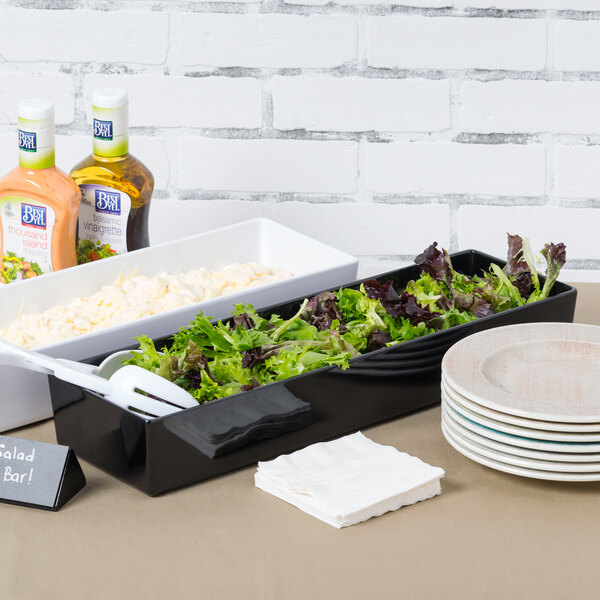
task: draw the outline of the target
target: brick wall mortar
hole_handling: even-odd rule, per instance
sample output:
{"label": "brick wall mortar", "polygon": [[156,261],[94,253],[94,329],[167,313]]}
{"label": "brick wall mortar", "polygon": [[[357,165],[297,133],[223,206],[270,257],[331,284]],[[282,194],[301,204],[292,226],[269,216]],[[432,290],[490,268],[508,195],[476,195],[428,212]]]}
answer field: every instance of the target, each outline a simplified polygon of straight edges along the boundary
{"label": "brick wall mortar", "polygon": [[[321,6],[287,4],[282,0],[267,0],[263,2],[252,0],[236,2],[206,2],[171,0],[164,1],[141,0],[2,0],[0,7],[6,7],[43,10],[66,10],[89,9],[104,11],[135,10],[146,9],[155,12],[232,12],[236,11],[257,12],[256,4],[261,12],[273,12],[282,11],[303,14],[328,13],[332,11],[371,14],[379,13],[436,16],[456,16],[469,18],[480,17],[507,18],[541,18],[555,16],[561,18],[583,20],[600,19],[600,6],[594,10],[577,9],[518,9],[480,8],[469,6],[462,0],[454,0],[454,7],[429,7],[409,6],[401,3],[388,6],[378,6],[366,5],[360,6],[332,4]],[[563,0],[566,7],[572,5],[567,0]]]}
{"label": "brick wall mortar", "polygon": [[[69,11],[69,15],[89,13],[90,8],[108,15],[122,11],[162,14],[167,23],[164,61],[142,56],[139,61],[83,62],[52,59],[21,61],[3,59],[0,40],[0,79],[13,73],[40,73],[50,81],[53,73],[69,77],[74,90],[73,112],[57,125],[57,134],[66,138],[89,135],[87,104],[82,93],[88,81],[97,76],[113,76],[116,84],[121,76],[134,87],[137,76],[153,76],[169,82],[219,77],[224,81],[257,80],[260,93],[255,107],[262,119],[248,119],[246,127],[171,125],[152,124],[152,119],[132,127],[131,135],[156,142],[148,145],[148,161],[164,162],[156,195],[157,203],[174,200],[189,208],[198,203],[225,201],[265,215],[294,215],[295,206],[329,207],[335,204],[360,207],[367,221],[381,210],[401,213],[402,207],[439,207],[445,215],[438,223],[451,251],[456,251],[465,238],[460,210],[476,206],[493,211],[546,208],[570,216],[564,230],[567,238],[579,219],[596,215],[600,224],[600,194],[596,195],[595,164],[595,149],[600,147],[600,130],[593,126],[575,131],[533,131],[506,126],[493,130],[465,128],[464,86],[470,83],[514,82],[517,91],[521,82],[560,82],[583,85],[586,90],[600,84],[600,71],[588,59],[571,52],[567,64],[562,58],[560,24],[575,21],[593,37],[600,10],[570,9],[566,6],[589,6],[585,0],[575,0],[558,8],[559,0],[539,0],[539,9],[531,8],[531,2],[502,0],[495,4],[517,8],[494,8],[482,0],[455,0],[451,2],[429,1],[439,7],[379,4],[355,5],[349,0],[340,0],[340,4],[292,3],[298,0],[249,0],[237,2],[212,2],[132,0],[0,1],[0,9]],[[276,127],[273,82],[275,78],[404,80],[449,82],[449,126],[429,131],[385,130],[354,131],[298,129],[281,129]],[[420,68],[395,67],[382,68],[369,65],[370,25],[374,19],[413,19],[416,24],[420,18],[466,20],[487,19],[509,26],[517,21],[545,23],[545,64],[538,69],[446,68],[434,64]],[[329,17],[353,24],[356,34],[352,56],[336,67],[298,66],[183,64],[181,59],[182,13],[230,15],[261,20],[275,14],[285,21],[300,17]],[[535,195],[495,193],[483,193],[476,189],[457,194],[450,180],[448,190],[393,191],[382,193],[370,187],[369,174],[372,169],[368,152],[371,145],[430,144],[432,152],[449,143],[480,147],[485,154],[492,146],[515,147],[544,146],[543,184]],[[199,174],[197,186],[182,170],[180,159],[183,139],[245,141],[259,140],[273,141],[273,148],[289,148],[305,142],[341,142],[356,150],[356,182],[336,180],[330,189],[307,192],[290,189],[239,190],[220,183],[221,189],[206,189]],[[361,258],[376,265],[410,260],[409,254],[382,254],[362,243],[355,247]],[[590,257],[580,256],[569,260],[569,272],[581,272],[583,278],[600,271],[600,260],[590,246]],[[5,108],[0,97],[0,143],[14,134],[14,124],[2,116]],[[322,229],[304,220],[299,224],[308,235],[323,235]],[[0,146],[0,160],[13,157],[8,142]],[[569,148],[590,148],[581,160],[569,153]],[[265,178],[265,188],[288,186]],[[391,224],[382,222],[382,234],[389,237]],[[193,105],[185,103],[182,122]],[[527,223],[518,224],[521,233],[527,234]],[[457,168],[469,170],[469,163],[461,163]],[[429,4],[409,0],[405,4]],[[571,71],[559,68],[566,63]],[[415,111],[424,108],[415,103]],[[504,235],[493,230],[490,235]],[[160,110],[173,110],[163,105]]]}

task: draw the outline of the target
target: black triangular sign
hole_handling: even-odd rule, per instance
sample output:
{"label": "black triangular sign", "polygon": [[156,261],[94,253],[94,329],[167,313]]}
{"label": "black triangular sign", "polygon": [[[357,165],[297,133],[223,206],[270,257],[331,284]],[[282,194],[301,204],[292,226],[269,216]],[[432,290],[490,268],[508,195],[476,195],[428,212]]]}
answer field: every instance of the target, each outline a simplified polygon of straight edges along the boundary
{"label": "black triangular sign", "polygon": [[57,511],[71,498],[86,485],[85,477],[73,450],[67,446],[5,436],[0,436],[0,502],[53,511]]}
{"label": "black triangular sign", "polygon": [[55,504],[52,510],[57,511],[69,500],[81,490],[86,484],[86,479],[76,456],[73,450],[69,447],[66,460],[60,487],[57,495]]}

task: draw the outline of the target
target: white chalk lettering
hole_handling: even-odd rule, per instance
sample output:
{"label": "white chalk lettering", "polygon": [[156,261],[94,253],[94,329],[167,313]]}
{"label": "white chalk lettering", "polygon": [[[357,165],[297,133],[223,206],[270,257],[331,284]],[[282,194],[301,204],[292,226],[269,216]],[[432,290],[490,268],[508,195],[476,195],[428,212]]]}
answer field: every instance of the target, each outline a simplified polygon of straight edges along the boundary
{"label": "white chalk lettering", "polygon": [[0,444],[0,458],[5,458],[5,459],[22,461],[33,462],[35,458],[35,448],[33,448],[30,454],[26,455],[24,451],[19,451],[16,446],[11,449],[4,449],[6,448],[5,444]]}
{"label": "white chalk lettering", "polygon": [[33,472],[33,467],[28,471],[30,472],[20,473],[13,471],[10,465],[9,465],[4,468],[3,482],[10,482],[19,484],[23,484],[27,477],[27,484],[30,485]]}

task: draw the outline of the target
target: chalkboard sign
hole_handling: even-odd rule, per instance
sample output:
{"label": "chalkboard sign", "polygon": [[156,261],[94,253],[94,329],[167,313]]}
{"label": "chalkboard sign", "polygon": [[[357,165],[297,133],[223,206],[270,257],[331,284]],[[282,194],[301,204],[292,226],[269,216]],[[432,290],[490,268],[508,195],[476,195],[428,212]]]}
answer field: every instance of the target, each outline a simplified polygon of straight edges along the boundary
{"label": "chalkboard sign", "polygon": [[48,510],[57,511],[86,484],[85,477],[74,453],[70,447],[4,436],[0,436],[0,502],[15,504]]}

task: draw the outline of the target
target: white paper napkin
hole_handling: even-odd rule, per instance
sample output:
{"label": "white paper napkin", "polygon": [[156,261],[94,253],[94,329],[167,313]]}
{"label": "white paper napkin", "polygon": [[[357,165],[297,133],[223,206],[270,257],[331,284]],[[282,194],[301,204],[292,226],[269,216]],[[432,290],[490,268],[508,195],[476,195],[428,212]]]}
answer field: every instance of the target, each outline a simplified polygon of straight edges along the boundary
{"label": "white paper napkin", "polygon": [[431,466],[416,458],[389,446],[377,444],[359,432],[330,442],[317,443],[288,455],[283,455],[271,461],[259,462],[255,478],[255,486],[338,528],[351,525],[416,502],[430,498],[441,493],[440,479],[445,473],[443,469]]}

